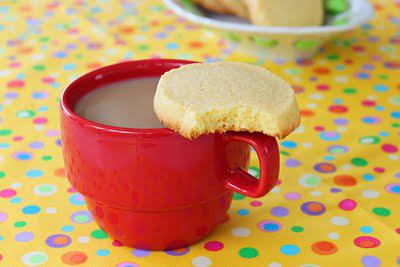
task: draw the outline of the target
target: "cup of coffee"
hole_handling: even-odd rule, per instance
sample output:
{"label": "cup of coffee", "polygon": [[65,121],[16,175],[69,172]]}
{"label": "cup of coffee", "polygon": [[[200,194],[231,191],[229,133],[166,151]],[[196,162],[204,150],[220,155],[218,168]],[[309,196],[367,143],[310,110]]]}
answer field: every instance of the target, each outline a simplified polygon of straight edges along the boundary
{"label": "cup of coffee", "polygon": [[[252,197],[261,197],[270,191],[276,184],[279,172],[279,156],[277,143],[274,138],[258,133],[240,133],[210,134],[201,136],[195,140],[188,140],[163,126],[157,119],[153,110],[153,99],[159,77],[167,71],[194,62],[182,60],[157,59],[125,62],[104,67],[85,74],[66,87],[61,98],[61,117],[62,145],[67,175],[70,182],[84,197],[89,210],[100,227],[116,240],[127,246],[150,250],[168,250],[184,247],[205,237],[219,224],[224,221],[232,199],[233,191]],[[251,145],[258,154],[260,165],[260,175],[258,179],[247,173]]]}

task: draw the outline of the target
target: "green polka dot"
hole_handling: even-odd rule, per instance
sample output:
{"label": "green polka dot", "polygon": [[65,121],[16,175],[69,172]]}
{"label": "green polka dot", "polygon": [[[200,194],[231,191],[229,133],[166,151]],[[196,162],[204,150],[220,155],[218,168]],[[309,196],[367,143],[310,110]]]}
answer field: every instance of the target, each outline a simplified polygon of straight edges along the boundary
{"label": "green polka dot", "polygon": [[344,88],[343,91],[343,93],[350,95],[355,94],[357,93],[357,89],[355,88]]}
{"label": "green polka dot", "polygon": [[374,214],[375,214],[379,216],[386,217],[390,215],[391,213],[392,212],[388,209],[383,207],[377,207],[372,210]]}
{"label": "green polka dot", "polygon": [[260,172],[259,168],[255,167],[249,167],[249,171],[248,172],[255,177],[258,178],[260,174]]}
{"label": "green polka dot", "polygon": [[351,163],[355,166],[359,167],[363,167],[368,165],[368,163],[365,159],[361,158],[352,158]]}
{"label": "green polka dot", "polygon": [[33,69],[37,71],[41,71],[45,70],[46,67],[44,65],[40,64],[36,65],[35,66],[34,64]]}
{"label": "green polka dot", "polygon": [[290,156],[290,153],[285,151],[280,151],[280,154],[286,156]]}
{"label": "green polka dot", "polygon": [[316,47],[319,43],[319,41],[313,40],[300,40],[295,43],[295,47],[299,50],[301,50],[305,51],[310,50]]}
{"label": "green polka dot", "polygon": [[338,55],[334,54],[331,54],[327,56],[327,59],[331,61],[335,61],[339,59],[340,57]]}
{"label": "green polka dot", "polygon": [[18,118],[33,118],[35,116],[35,112],[31,110],[20,110],[22,111],[18,111],[16,114]]}
{"label": "green polka dot", "polygon": [[377,76],[382,80],[387,80],[388,79],[388,75],[384,74],[381,74]]}
{"label": "green polka dot", "polygon": [[82,215],[78,215],[74,217],[74,221],[77,223],[84,223],[89,221],[91,219],[86,215],[80,214]]}
{"label": "green polka dot", "polygon": [[51,39],[49,37],[45,36],[42,37],[38,40],[41,42],[47,42]]}
{"label": "green polka dot", "polygon": [[52,156],[46,155],[44,156],[42,156],[42,160],[47,161],[51,160],[52,158]]}
{"label": "green polka dot", "polygon": [[79,53],[75,55],[76,60],[77,59],[79,59],[83,58],[83,54],[81,53]]}
{"label": "green polka dot", "polygon": [[276,40],[268,39],[255,36],[254,36],[249,39],[255,43],[255,44],[264,48],[272,48],[278,45],[280,43]]}
{"label": "green polka dot", "polygon": [[8,129],[0,129],[0,136],[7,136],[11,134],[12,132],[12,130]]}
{"label": "green polka dot", "polygon": [[5,177],[6,175],[4,171],[0,171],[0,179]]}
{"label": "green polka dot", "polygon": [[296,68],[291,68],[293,69],[288,69],[287,71],[288,73],[293,75],[297,75],[301,74],[301,70]]}
{"label": "green polka dot", "polygon": [[26,224],[26,222],[22,221],[18,221],[14,223],[14,227],[19,228],[24,227]]}
{"label": "green polka dot", "polygon": [[392,127],[395,128],[399,128],[400,127],[400,123],[392,123]]}
{"label": "green polka dot", "polygon": [[294,232],[299,233],[304,231],[304,228],[300,226],[294,226],[290,229]]}
{"label": "green polka dot", "polygon": [[235,192],[233,195],[233,199],[236,200],[241,200],[245,198],[245,196],[241,194]]}
{"label": "green polka dot", "polygon": [[380,142],[380,138],[375,136],[364,136],[366,137],[361,137],[359,140],[360,143],[363,144],[376,144]]}
{"label": "green polka dot", "polygon": [[227,35],[226,33],[226,38],[231,41],[236,42],[240,42],[241,40],[240,36],[232,33],[228,33]]}
{"label": "green polka dot", "polygon": [[139,45],[138,48],[140,50],[144,51],[149,50],[149,46],[145,44],[141,44],[143,45]]}
{"label": "green polka dot", "polygon": [[102,229],[99,229],[92,231],[91,234],[92,237],[98,239],[104,239],[108,237],[107,233],[105,233]]}
{"label": "green polka dot", "polygon": [[46,261],[47,259],[48,258],[44,255],[38,254],[31,256],[29,260],[30,263],[35,264],[41,263]]}
{"label": "green polka dot", "polygon": [[257,257],[259,253],[257,249],[250,247],[244,247],[246,248],[242,248],[239,250],[239,254],[242,258],[246,258],[248,259]]}

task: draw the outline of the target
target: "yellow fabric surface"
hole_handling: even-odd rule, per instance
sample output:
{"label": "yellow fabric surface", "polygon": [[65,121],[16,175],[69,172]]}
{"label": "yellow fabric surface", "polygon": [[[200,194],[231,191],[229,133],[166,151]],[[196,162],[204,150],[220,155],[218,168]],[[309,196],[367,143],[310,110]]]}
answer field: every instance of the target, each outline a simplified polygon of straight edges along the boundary
{"label": "yellow fabric surface", "polygon": [[[233,266],[325,266],[395,266],[400,264],[400,206],[399,128],[400,124],[400,70],[399,49],[400,1],[375,1],[376,16],[370,24],[332,40],[313,60],[267,62],[244,55],[215,32],[192,25],[180,19],[167,10],[161,1],[0,1],[0,226],[0,266],[67,266],[75,263],[81,266],[166,266]],[[280,184],[270,194],[257,200],[235,195],[230,212],[230,219],[204,240],[186,249],[169,252],[149,252],[120,247],[104,234],[92,220],[80,196],[69,184],[64,173],[60,144],[58,99],[64,86],[80,75],[94,68],[124,60],[142,59],[151,57],[178,58],[202,61],[243,61],[262,65],[285,78],[294,86],[303,115],[301,127],[280,144],[281,154]],[[257,159],[253,155],[251,172],[257,174]]]}

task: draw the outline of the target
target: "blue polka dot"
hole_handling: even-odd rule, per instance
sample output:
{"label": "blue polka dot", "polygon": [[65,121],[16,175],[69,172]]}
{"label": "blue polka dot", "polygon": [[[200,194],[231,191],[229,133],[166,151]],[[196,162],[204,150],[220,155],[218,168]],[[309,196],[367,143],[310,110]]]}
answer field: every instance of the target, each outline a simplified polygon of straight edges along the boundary
{"label": "blue polka dot", "polygon": [[283,245],[280,249],[281,253],[282,253],[286,255],[291,256],[296,255],[300,253],[300,250],[298,246],[290,244],[286,244],[288,245]]}
{"label": "blue polka dot", "polygon": [[381,137],[385,137],[390,136],[390,133],[388,132],[383,131],[379,132],[379,134]]}
{"label": "blue polka dot", "polygon": [[280,227],[279,226],[278,224],[274,223],[267,223],[262,226],[264,230],[272,232],[278,231]]}
{"label": "blue polka dot", "polygon": [[32,95],[33,98],[36,99],[42,99],[47,98],[48,94],[45,92],[33,92]]}
{"label": "blue polka dot", "polygon": [[367,181],[373,181],[374,180],[374,176],[371,174],[364,174],[363,177],[364,180]]}
{"label": "blue polka dot", "polygon": [[31,142],[29,145],[30,148],[35,149],[40,149],[44,147],[44,143],[40,142]]}
{"label": "blue polka dot", "polygon": [[101,13],[102,12],[102,8],[98,6],[93,6],[95,7],[92,7],[90,11],[92,14]]}
{"label": "blue polka dot", "polygon": [[56,141],[56,145],[59,146],[61,146],[61,139],[57,139]]}
{"label": "blue polka dot", "polygon": [[106,256],[110,255],[110,251],[107,249],[100,249],[96,251],[96,254],[99,256]]}
{"label": "blue polka dot", "polygon": [[360,226],[360,231],[363,233],[367,234],[373,232],[373,228],[370,226],[362,226],[361,228]]}
{"label": "blue polka dot", "polygon": [[31,159],[32,155],[28,153],[24,152],[21,152],[16,155],[17,159],[22,160],[27,160]]}
{"label": "blue polka dot", "polygon": [[249,210],[245,209],[240,209],[237,211],[238,215],[243,216],[245,216],[249,214]]}
{"label": "blue polka dot", "polygon": [[131,51],[129,51],[125,53],[124,57],[125,59],[129,59],[133,57],[134,53]]}
{"label": "blue polka dot", "polygon": [[65,232],[72,232],[74,230],[74,226],[70,225],[66,225],[62,227],[61,230]]}
{"label": "blue polka dot", "polygon": [[7,143],[0,143],[0,149],[4,149],[9,148],[9,144]]}
{"label": "blue polka dot", "polygon": [[54,53],[54,57],[57,58],[65,58],[67,55],[67,53],[63,51],[58,51]]}
{"label": "blue polka dot", "polygon": [[336,68],[336,70],[344,70],[345,68],[345,66],[343,65],[337,65]]}
{"label": "blue polka dot", "polygon": [[367,79],[371,76],[367,73],[363,72],[359,73],[358,73],[357,77],[361,79]]}
{"label": "blue polka dot", "polygon": [[388,86],[380,84],[376,84],[378,85],[374,85],[374,90],[378,92],[387,92],[389,88],[388,87]]}
{"label": "blue polka dot", "polygon": [[0,241],[4,240],[3,239],[3,238],[0,234]]}
{"label": "blue polka dot", "polygon": [[52,82],[51,85],[53,88],[57,88],[60,87],[60,83],[56,82]]}
{"label": "blue polka dot", "polygon": [[46,106],[40,106],[38,109],[39,112],[44,112],[48,111],[49,108]]}
{"label": "blue polka dot", "polygon": [[2,25],[0,25],[0,30],[1,32],[4,28],[4,26]]}
{"label": "blue polka dot", "polygon": [[33,205],[29,205],[31,206],[25,206],[22,210],[23,213],[29,215],[35,214],[39,212],[41,211],[39,210],[41,210],[39,206]]}
{"label": "blue polka dot", "polygon": [[334,156],[328,155],[327,155],[322,158],[325,160],[330,161],[334,160]]}
{"label": "blue polka dot", "polygon": [[371,117],[367,116],[367,117],[362,118],[362,122],[366,123],[367,124],[374,124],[378,122],[378,121],[375,117]]}
{"label": "blue polka dot", "polygon": [[165,32],[158,32],[160,33],[156,33],[155,36],[157,39],[163,39],[167,37],[169,35]]}
{"label": "blue polka dot", "polygon": [[343,102],[343,100],[338,98],[334,98],[336,99],[333,99],[334,104],[342,104]]}
{"label": "blue polka dot", "polygon": [[22,202],[22,198],[20,197],[14,197],[10,199],[10,203],[14,204],[18,204]]}
{"label": "blue polka dot", "polygon": [[33,170],[29,170],[26,172],[26,176],[30,178],[37,178],[42,176],[43,175],[43,171],[35,169],[31,169]]}
{"label": "blue polka dot", "polygon": [[377,111],[383,111],[386,109],[382,106],[376,106],[375,109]]}
{"label": "blue polka dot", "polygon": [[180,46],[176,43],[168,43],[166,46],[167,49],[171,49],[172,50],[180,48],[178,47]]}
{"label": "blue polka dot", "polygon": [[82,195],[78,193],[74,193],[74,195],[73,193],[69,199],[70,203],[77,206],[81,206],[85,205],[85,203],[84,199]]}
{"label": "blue polka dot", "polygon": [[72,63],[68,63],[64,65],[63,68],[65,70],[74,70],[76,67],[76,65]]}
{"label": "blue polka dot", "polygon": [[281,142],[281,146],[283,146],[285,148],[295,148],[297,147],[297,143],[293,141],[286,140]]}
{"label": "blue polka dot", "polygon": [[391,113],[391,117],[395,118],[396,119],[400,119],[400,111],[396,111]]}
{"label": "blue polka dot", "polygon": [[17,79],[19,79],[23,80],[26,76],[24,73],[18,73],[16,76]]}

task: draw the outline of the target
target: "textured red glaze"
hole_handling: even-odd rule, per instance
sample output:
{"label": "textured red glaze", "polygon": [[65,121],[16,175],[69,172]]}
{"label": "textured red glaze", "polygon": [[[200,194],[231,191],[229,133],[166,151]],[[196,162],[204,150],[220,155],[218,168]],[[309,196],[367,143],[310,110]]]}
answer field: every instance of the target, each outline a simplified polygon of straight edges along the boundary
{"label": "textured red glaze", "polygon": [[[95,70],[77,79],[66,88],[61,99],[61,122],[63,150],[67,174],[70,182],[85,198],[89,209],[100,226],[115,239],[119,240],[122,244],[138,248],[155,250],[174,249],[188,245],[204,237],[223,221],[232,199],[232,193],[229,189],[253,197],[259,197],[269,192],[276,183],[279,170],[279,161],[278,148],[275,139],[258,133],[233,133],[204,135],[195,140],[190,141],[168,129],[137,129],[108,126],[84,119],[73,112],[74,106],[83,95],[105,84],[132,78],[159,76],[171,69],[194,62],[180,60],[144,60],[120,63]],[[254,147],[260,159],[260,178],[257,179],[246,173],[250,155],[249,145]]]}

